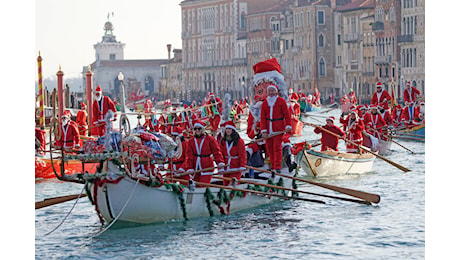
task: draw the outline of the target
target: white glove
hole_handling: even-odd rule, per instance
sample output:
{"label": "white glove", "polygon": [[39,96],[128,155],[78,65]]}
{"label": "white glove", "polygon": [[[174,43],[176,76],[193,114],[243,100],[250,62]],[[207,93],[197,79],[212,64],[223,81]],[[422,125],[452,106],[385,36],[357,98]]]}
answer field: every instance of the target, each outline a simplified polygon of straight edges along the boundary
{"label": "white glove", "polygon": [[219,168],[221,169],[218,169],[219,174],[220,172],[224,172],[224,168]]}
{"label": "white glove", "polygon": [[285,129],[287,131],[291,131],[292,129],[293,128],[289,125],[287,125]]}
{"label": "white glove", "polygon": [[182,168],[180,168],[179,167],[178,172],[182,173],[186,171]]}
{"label": "white glove", "polygon": [[221,168],[225,166],[226,165],[222,162],[218,164],[218,167]]}
{"label": "white glove", "polygon": [[240,167],[236,170],[243,171],[247,170],[246,169],[246,167]]}
{"label": "white glove", "polygon": [[188,172],[193,172],[194,170],[193,169],[189,169],[189,170],[186,171]]}

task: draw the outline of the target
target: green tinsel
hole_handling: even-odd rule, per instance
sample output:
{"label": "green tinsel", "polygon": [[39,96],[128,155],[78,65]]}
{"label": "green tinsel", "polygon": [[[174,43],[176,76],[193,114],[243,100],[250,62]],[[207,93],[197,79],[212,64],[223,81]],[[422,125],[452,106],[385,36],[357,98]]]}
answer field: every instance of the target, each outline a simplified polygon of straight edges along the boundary
{"label": "green tinsel", "polygon": [[[292,182],[292,188],[296,190],[297,190],[298,187],[294,179]],[[293,191],[292,194],[293,197],[298,197],[299,195],[299,193],[295,191]]]}
{"label": "green tinsel", "polygon": [[185,200],[183,196],[184,186],[179,184],[169,183],[165,183],[165,187],[168,189],[172,189],[172,190],[177,196],[179,200],[180,204],[183,214],[184,219],[187,220],[188,220],[187,215],[186,205]]}
{"label": "green tinsel", "polygon": [[[279,178],[279,180],[277,184],[275,185],[282,187],[284,187],[284,183],[283,178]],[[285,189],[281,189],[281,191],[282,195],[287,196],[286,191]],[[277,192],[278,194],[278,191]]]}
{"label": "green tinsel", "polygon": [[214,213],[211,206],[211,201],[214,200],[214,196],[210,190],[208,186],[205,191],[204,196],[206,200],[206,205],[210,216],[214,216]]}

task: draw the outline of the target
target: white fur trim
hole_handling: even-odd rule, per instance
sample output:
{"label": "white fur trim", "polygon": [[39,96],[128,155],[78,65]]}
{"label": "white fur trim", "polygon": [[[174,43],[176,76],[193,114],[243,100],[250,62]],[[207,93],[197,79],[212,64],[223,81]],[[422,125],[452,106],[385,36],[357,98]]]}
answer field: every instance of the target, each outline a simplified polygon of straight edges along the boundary
{"label": "white fur trim", "polygon": [[198,127],[205,128],[205,126],[203,126],[203,125],[199,123],[195,123],[193,127],[196,128],[194,127]]}
{"label": "white fur trim", "polygon": [[284,76],[277,71],[276,70],[274,71],[269,71],[255,74],[252,81],[257,82],[263,79],[269,79],[269,80],[275,77],[279,77],[280,78],[284,81]]}
{"label": "white fur trim", "polygon": [[225,128],[229,128],[234,130],[237,131],[236,127],[235,127],[231,125],[226,125]]}
{"label": "white fur trim", "polygon": [[278,88],[274,85],[272,84],[268,86],[267,89],[268,90],[270,88],[274,88],[277,92],[278,90]]}

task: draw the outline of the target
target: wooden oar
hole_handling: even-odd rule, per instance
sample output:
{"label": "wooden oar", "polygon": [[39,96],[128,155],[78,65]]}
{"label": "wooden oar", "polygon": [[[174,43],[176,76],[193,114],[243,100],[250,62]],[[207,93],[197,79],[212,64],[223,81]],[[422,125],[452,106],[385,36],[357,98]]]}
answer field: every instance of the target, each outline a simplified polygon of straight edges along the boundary
{"label": "wooden oar", "polygon": [[[264,184],[256,182],[245,180],[240,179],[239,182],[241,183],[245,183],[262,186],[276,189],[280,189],[289,191],[294,192],[303,193],[311,195],[319,196],[336,199],[352,202],[369,205],[371,205],[371,203],[367,201],[353,199],[340,197],[329,195],[321,194],[310,192],[294,189],[284,187],[275,185],[268,184]],[[233,180],[231,178],[216,176],[213,177],[229,181]]]}
{"label": "wooden oar", "polygon": [[48,198],[42,201],[36,202],[35,203],[35,209],[39,209],[45,207],[61,203],[79,198],[85,197],[88,195],[84,194],[76,194],[74,195],[61,196],[59,197]]}
{"label": "wooden oar", "polygon": [[374,152],[367,148],[353,142],[334,133],[320,126],[310,123],[308,123],[304,122],[304,123],[314,127],[317,127],[330,134],[351,144],[360,148],[361,149],[365,150],[365,151],[370,153],[383,160],[401,170],[405,172],[409,172],[411,170],[390,160]]}
{"label": "wooden oar", "polygon": [[187,171],[183,172],[177,171],[170,171],[176,173],[181,173],[178,175],[174,177],[186,176],[184,175],[186,175],[198,173],[203,172],[214,170],[216,168],[222,168],[228,166],[228,164],[225,165],[221,167],[215,166],[216,167],[211,167],[199,170],[192,171],[188,172]]}
{"label": "wooden oar", "polygon": [[[302,198],[298,197],[293,197],[285,196],[280,194],[264,192],[260,191],[255,191],[253,190],[236,188],[231,186],[226,186],[208,183],[198,182],[195,181],[194,183],[200,186],[211,187],[219,188],[238,191],[256,194],[261,195],[279,197],[285,199],[290,199],[299,200],[317,203],[324,204],[326,202],[319,200]],[[187,180],[178,179],[174,178],[173,181],[177,181],[188,184]]]}
{"label": "wooden oar", "polygon": [[[277,175],[288,178],[298,181],[305,182],[314,185],[318,186],[338,192],[354,197],[358,198],[374,203],[379,203],[380,201],[380,195],[365,192],[351,189],[347,188],[344,188],[327,184],[314,182],[306,180],[299,178],[293,177],[279,173],[274,173]],[[270,171],[250,166],[246,166],[246,168],[251,169],[258,171],[270,173],[273,173]]]}
{"label": "wooden oar", "polygon": [[291,130],[283,130],[285,131],[276,132],[266,137],[261,138],[257,139],[256,139],[245,144],[246,146],[251,144],[266,140],[271,138],[275,136],[276,136],[289,132],[293,131]]}
{"label": "wooden oar", "polygon": [[308,165],[312,172],[315,177],[317,176],[316,170],[314,169],[312,164],[308,157],[307,152],[306,150],[303,150],[304,155],[307,161]]}

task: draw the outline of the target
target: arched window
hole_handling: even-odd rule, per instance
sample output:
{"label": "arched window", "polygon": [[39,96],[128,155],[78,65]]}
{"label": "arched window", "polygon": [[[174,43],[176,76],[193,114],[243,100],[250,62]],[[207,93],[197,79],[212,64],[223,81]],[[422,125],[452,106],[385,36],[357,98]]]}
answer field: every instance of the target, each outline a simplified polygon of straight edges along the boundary
{"label": "arched window", "polygon": [[326,75],[326,67],[325,63],[324,58],[321,57],[319,63],[319,76],[321,77],[325,77]]}
{"label": "arched window", "polygon": [[320,34],[318,38],[318,46],[320,47],[324,47],[324,38],[323,34]]}

